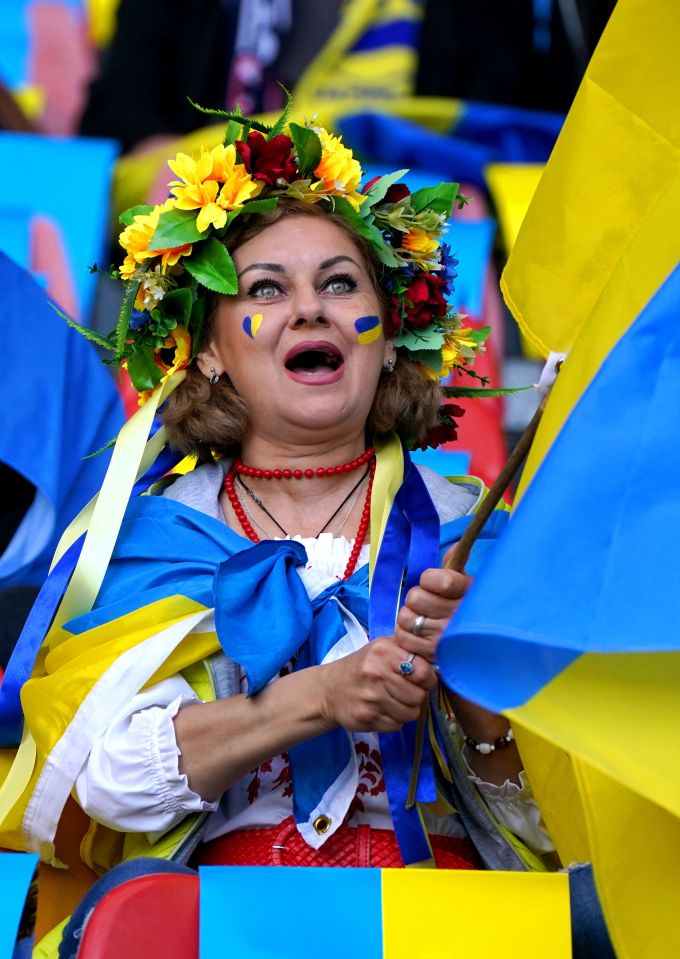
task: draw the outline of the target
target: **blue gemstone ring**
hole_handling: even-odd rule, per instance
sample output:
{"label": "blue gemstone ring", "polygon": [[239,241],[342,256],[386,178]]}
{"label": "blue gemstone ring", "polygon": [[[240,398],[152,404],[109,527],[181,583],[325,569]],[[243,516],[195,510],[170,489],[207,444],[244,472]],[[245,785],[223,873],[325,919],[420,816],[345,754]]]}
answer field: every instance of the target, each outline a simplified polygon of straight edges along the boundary
{"label": "blue gemstone ring", "polygon": [[411,675],[414,671],[414,667],[411,661],[415,658],[415,653],[411,653],[407,660],[403,661],[399,665],[399,670],[402,675],[406,677]]}

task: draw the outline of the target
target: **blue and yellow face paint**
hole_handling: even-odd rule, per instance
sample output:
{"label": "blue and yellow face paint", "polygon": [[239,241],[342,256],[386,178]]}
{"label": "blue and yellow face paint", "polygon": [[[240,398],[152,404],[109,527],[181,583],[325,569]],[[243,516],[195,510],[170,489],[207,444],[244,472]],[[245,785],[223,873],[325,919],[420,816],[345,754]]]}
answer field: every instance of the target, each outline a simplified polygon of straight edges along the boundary
{"label": "blue and yellow face paint", "polygon": [[363,345],[367,345],[381,338],[382,334],[382,326],[380,317],[373,315],[359,317],[355,322],[355,326],[358,336],[358,342]]}
{"label": "blue and yellow face paint", "polygon": [[252,339],[254,339],[258,332],[263,321],[263,315],[260,313],[255,313],[252,317],[248,316],[244,317],[242,324],[245,332]]}

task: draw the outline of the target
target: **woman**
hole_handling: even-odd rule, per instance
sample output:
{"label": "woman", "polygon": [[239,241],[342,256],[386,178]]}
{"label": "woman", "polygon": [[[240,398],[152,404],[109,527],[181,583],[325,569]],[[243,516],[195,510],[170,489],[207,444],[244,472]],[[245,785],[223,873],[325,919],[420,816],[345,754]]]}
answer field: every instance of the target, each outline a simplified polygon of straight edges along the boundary
{"label": "woman", "polygon": [[[27,835],[49,842],[49,823],[69,764],[78,802],[94,822],[83,852],[100,869],[131,858],[103,881],[107,886],[139,872],[139,859],[149,852],[182,863],[357,865],[434,861],[444,867],[544,868],[539,857],[552,852],[506,720],[438,689],[435,661],[438,638],[469,585],[467,575],[437,567],[481,496],[475,483],[456,485],[412,465],[400,442],[421,439],[439,421],[439,377],[473,359],[478,340],[445,305],[453,268],[439,237],[457,193],[454,184],[412,194],[388,176],[359,191],[359,166],[340,142],[321,130],[279,124],[201,155],[174,160],[173,200],[151,211],[132,211],[120,241],[128,253],[120,273],[128,284],[117,344],[135,385],[158,398],[164,380],[179,381],[162,414],[171,446],[198,457],[199,465],[156,496],[140,497],[129,506],[95,609],[67,623],[68,637],[24,690],[27,718],[66,727],[54,748],[44,748],[44,765],[23,820]],[[54,704],[54,678],[71,668],[79,677],[94,647],[105,664],[94,669],[77,708]],[[421,730],[415,723],[429,707],[437,732],[411,775]],[[61,956],[73,955],[91,897],[80,906],[65,933]]]}

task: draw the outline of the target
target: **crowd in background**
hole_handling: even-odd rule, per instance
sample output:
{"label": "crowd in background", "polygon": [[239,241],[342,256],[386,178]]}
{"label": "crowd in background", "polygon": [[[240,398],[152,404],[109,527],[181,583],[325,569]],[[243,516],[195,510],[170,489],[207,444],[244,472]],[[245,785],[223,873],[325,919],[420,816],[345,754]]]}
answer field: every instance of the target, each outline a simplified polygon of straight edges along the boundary
{"label": "crowd in background", "polygon": [[[0,149],[16,148],[16,133],[55,142],[59,135],[115,141],[110,153],[99,156],[102,211],[134,159],[160,150],[171,156],[173,142],[212,120],[198,113],[189,100],[214,109],[231,109],[239,102],[247,113],[279,109],[284,99],[282,87],[294,91],[322,52],[336,47],[357,15],[357,2],[296,0],[111,0],[4,4],[0,28],[16,39],[19,25],[27,48],[23,81],[0,59]],[[366,27],[352,49],[365,55],[375,48],[377,64],[385,43],[399,44],[410,73],[403,89],[411,104],[457,99],[565,114],[615,0],[492,0],[482,5],[472,0],[379,0],[363,4]],[[58,531],[97,488],[102,471],[77,455],[88,481],[80,484],[78,503],[65,495],[52,506],[53,534],[43,546],[43,564],[18,560],[7,566],[7,554],[43,492],[35,475],[23,470],[14,452],[20,440],[8,439],[0,455],[3,495],[0,510],[0,580],[5,648],[9,650],[32,597],[7,590],[39,585]],[[85,272],[85,263],[69,263],[58,223],[32,208],[25,263],[49,295],[82,323],[110,330],[116,306],[101,285],[86,303],[67,274]],[[69,420],[68,407],[82,408],[82,376],[91,376],[89,369],[59,371],[26,357],[25,370],[54,386],[51,402],[64,411],[62,426]],[[104,212],[96,226],[88,226],[81,213],[89,205],[87,161],[76,175],[83,192],[71,197],[71,208],[81,210],[80,230],[99,234],[89,237],[105,261],[117,259],[114,231]],[[8,398],[15,415],[15,437],[41,430],[36,410]],[[509,323],[500,338],[501,364],[521,351]],[[111,438],[112,420],[108,412],[91,438],[93,451]],[[376,160],[389,169],[397,167],[383,138],[379,158],[363,143],[367,161]],[[353,91],[357,109],[381,111],[368,86],[364,98],[358,88]],[[44,191],[65,189],[42,170],[33,176]],[[0,191],[0,214],[15,201],[7,176]],[[73,335],[56,313],[48,318],[68,341]],[[34,338],[16,334],[15,349],[33,350]],[[26,321],[25,310],[15,302],[14,319],[18,331]],[[66,362],[67,348],[53,351],[50,363]],[[13,256],[3,224],[0,248]],[[102,393],[102,406],[109,410],[118,400]],[[148,199],[132,195],[124,205]],[[430,106],[423,110],[423,123],[430,119]]]}

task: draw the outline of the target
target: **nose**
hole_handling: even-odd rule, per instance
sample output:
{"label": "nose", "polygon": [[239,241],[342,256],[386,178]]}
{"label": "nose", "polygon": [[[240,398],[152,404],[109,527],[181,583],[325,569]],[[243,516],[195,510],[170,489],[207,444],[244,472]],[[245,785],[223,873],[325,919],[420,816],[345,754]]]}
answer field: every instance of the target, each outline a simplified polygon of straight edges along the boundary
{"label": "nose", "polygon": [[326,315],[325,305],[322,298],[314,286],[310,284],[301,284],[297,289],[292,303],[291,324],[294,328],[304,327],[308,325],[328,325],[329,321]]}

